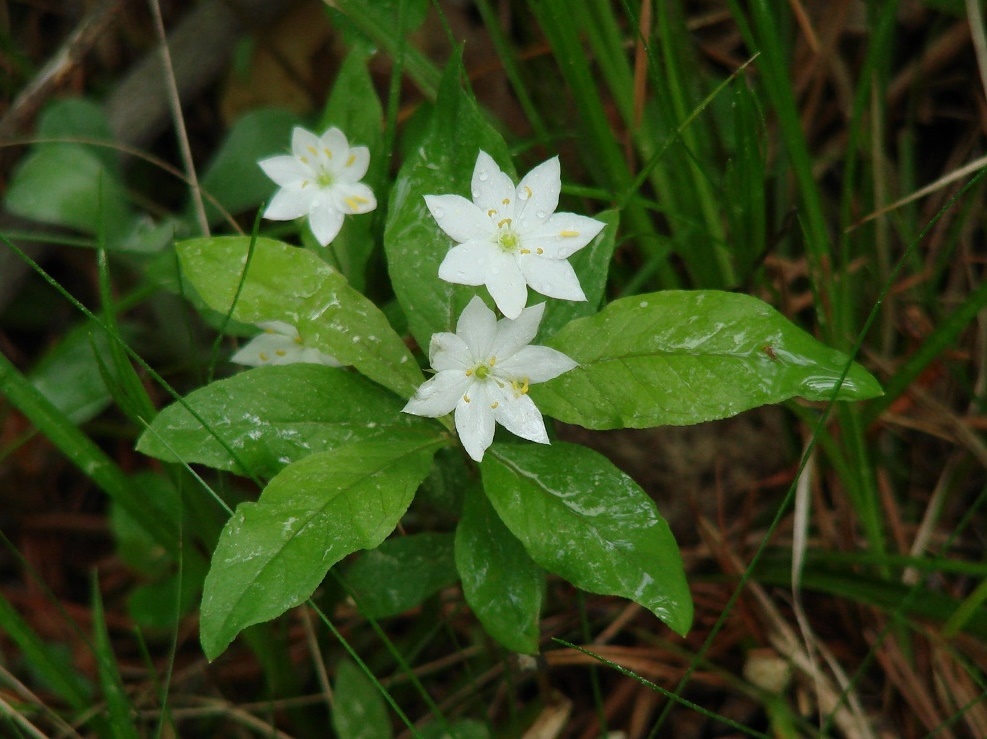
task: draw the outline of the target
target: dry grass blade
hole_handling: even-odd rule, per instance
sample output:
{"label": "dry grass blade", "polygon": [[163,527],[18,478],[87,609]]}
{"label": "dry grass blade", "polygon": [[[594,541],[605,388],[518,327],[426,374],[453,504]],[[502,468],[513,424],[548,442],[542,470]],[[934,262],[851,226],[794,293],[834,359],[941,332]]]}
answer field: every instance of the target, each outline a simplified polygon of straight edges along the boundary
{"label": "dry grass blade", "polygon": [[[820,714],[824,716],[832,714],[835,723],[844,735],[850,739],[876,739],[876,735],[864,713],[860,699],[855,691],[840,687],[831,676],[819,669],[804,649],[795,631],[783,617],[770,597],[760,585],[749,580],[746,585],[753,595],[767,624],[770,643],[778,653],[788,659],[799,672],[813,680]],[[721,546],[720,535],[716,528],[705,518],[700,518],[698,522],[704,537],[719,549],[736,573],[744,572],[744,564],[732,549]],[[820,652],[824,657],[831,670],[836,669],[835,678],[845,687],[849,682],[827,648],[821,643],[817,643]]]}

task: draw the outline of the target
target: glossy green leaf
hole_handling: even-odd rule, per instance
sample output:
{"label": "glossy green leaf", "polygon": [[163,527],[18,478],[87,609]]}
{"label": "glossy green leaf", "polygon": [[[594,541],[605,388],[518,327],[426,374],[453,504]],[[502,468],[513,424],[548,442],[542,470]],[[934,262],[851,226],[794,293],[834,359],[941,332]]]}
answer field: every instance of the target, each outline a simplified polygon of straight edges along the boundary
{"label": "glossy green leaf", "polygon": [[309,597],[333,564],[354,551],[375,548],[393,531],[429,470],[433,454],[444,442],[413,437],[363,442],[308,456],[282,470],[267,486],[257,503],[242,503],[224,527],[205,582],[201,613],[201,642],[209,660],[217,657],[243,628],[275,618]]}
{"label": "glossy green leaf", "polygon": [[441,533],[423,533],[391,538],[375,549],[360,556],[347,571],[346,580],[353,591],[361,612],[367,617],[384,618],[402,613],[416,606],[433,594],[458,581],[453,553],[453,535]]}
{"label": "glossy green leaf", "polygon": [[[548,299],[543,319],[540,326],[539,336],[544,339],[553,335],[564,326],[574,319],[593,315],[599,311],[603,302],[610,264],[615,246],[619,222],[619,211],[611,210],[592,215],[596,219],[607,223],[602,232],[588,245],[571,256],[568,260],[577,274],[581,286],[587,298],[585,302]],[[536,296],[533,302],[541,302],[545,298]]]}
{"label": "glossy green leaf", "polygon": [[460,59],[455,55],[446,69],[436,103],[422,139],[406,158],[392,190],[384,236],[384,244],[394,291],[408,319],[409,329],[421,347],[428,347],[433,333],[454,330],[459,314],[476,292],[475,288],[454,285],[438,279],[438,267],[454,243],[439,227],[426,207],[424,196],[428,194],[458,194],[471,199],[469,189],[474,166],[480,149],[491,155],[506,173],[515,176],[504,140],[482,116],[472,95],[460,86]]}
{"label": "glossy green leaf", "polygon": [[250,238],[234,236],[186,240],[176,246],[184,276],[210,307],[224,314],[228,313],[242,281],[243,286],[232,314],[233,319],[247,323],[279,320],[295,326],[306,344],[322,350],[405,398],[410,397],[424,379],[409,350],[376,306],[350,286],[340,273],[309,252],[266,238],[257,238],[249,266],[247,262]]}
{"label": "glossy green leaf", "polygon": [[[290,148],[291,132],[298,119],[293,113],[282,109],[263,109],[249,112],[237,119],[200,179],[202,190],[213,198],[229,213],[234,215],[257,206],[264,200],[273,196],[277,187],[257,164],[259,160],[287,152]],[[224,216],[213,204],[209,197],[204,199],[208,220],[212,224],[224,221]],[[188,218],[192,218],[192,205],[187,206]]]}
{"label": "glossy green leaf", "polygon": [[495,443],[485,454],[481,467],[484,488],[498,515],[537,564],[587,591],[625,597],[647,608],[679,634],[685,635],[692,623],[692,602],[675,538],[650,497],[632,480],[601,455],[583,446],[557,442],[549,445]]}
{"label": "glossy green leaf", "polygon": [[465,497],[462,517],[456,529],[455,547],[456,565],[460,575],[465,598],[488,634],[512,651],[530,654],[538,653],[539,621],[545,590],[544,572],[528,555],[521,543],[506,527],[481,491],[473,490]]}
{"label": "glossy green leaf", "polygon": [[101,159],[84,146],[73,144],[49,144],[37,149],[23,160],[13,176],[6,194],[6,206],[14,214],[33,220],[74,229],[92,234],[104,233],[108,246],[114,246],[131,227],[131,216],[126,194],[122,186]]}
{"label": "glossy green leaf", "polygon": [[423,438],[436,438],[442,429],[432,421],[402,413],[403,402],[394,395],[352,371],[310,364],[258,367],[206,386],[160,412],[139,440],[137,448],[141,452],[166,461],[205,464],[215,468],[267,477],[305,456],[361,441],[385,439],[394,432],[419,432]]}
{"label": "glossy green leaf", "polygon": [[333,727],[339,739],[388,739],[393,736],[386,702],[383,698],[378,687],[363,671],[348,660],[338,662],[336,678],[333,687],[334,703],[331,718]]}
{"label": "glossy green leaf", "polygon": [[882,394],[878,382],[863,368],[854,362],[838,390],[838,382],[848,360],[845,355],[818,342],[762,301],[746,295],[714,291],[666,291],[616,300],[597,315],[572,322],[546,343],[578,361],[580,366],[551,381],[533,386],[530,394],[542,412],[563,421],[595,429],[630,428],[692,424],[731,416],[750,408],[799,396],[814,401],[867,399]]}

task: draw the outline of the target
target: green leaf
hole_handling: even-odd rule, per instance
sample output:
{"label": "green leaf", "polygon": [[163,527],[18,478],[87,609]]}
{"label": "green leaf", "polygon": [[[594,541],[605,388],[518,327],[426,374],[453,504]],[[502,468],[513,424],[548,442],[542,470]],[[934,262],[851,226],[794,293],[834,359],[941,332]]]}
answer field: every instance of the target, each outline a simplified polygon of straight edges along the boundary
{"label": "green leaf", "polygon": [[[278,109],[250,111],[235,122],[199,181],[204,192],[216,199],[227,212],[234,215],[257,206],[266,198],[273,196],[277,187],[257,164],[259,160],[282,153],[286,153],[290,145],[292,127],[298,122],[297,116],[289,111]],[[211,203],[210,198],[204,198],[207,216],[211,224],[222,222],[225,216]],[[192,205],[186,208],[187,218],[192,219]]]}
{"label": "green leaf", "polygon": [[545,589],[544,572],[528,555],[521,543],[502,522],[483,493],[473,489],[465,497],[462,517],[456,529],[455,546],[456,565],[460,575],[465,598],[487,632],[505,647],[516,652],[534,654],[538,653],[539,620]]}
{"label": "green leaf", "polygon": [[388,739],[393,736],[387,706],[377,685],[360,669],[347,660],[338,662],[336,680],[333,686],[334,704],[331,718],[333,727],[339,739]]}
{"label": "green leaf", "polygon": [[145,454],[170,462],[198,463],[225,470],[268,477],[305,456],[361,441],[384,439],[396,432],[419,432],[423,438],[436,438],[442,430],[433,422],[401,412],[404,403],[383,388],[350,371],[310,363],[256,368],[206,386],[160,412],[138,441],[137,449]]}
{"label": "green leaf", "polygon": [[[65,144],[74,144],[67,139],[88,139],[104,142],[109,146],[93,144],[77,144],[103,162],[108,171],[119,173],[119,154],[114,145],[114,136],[103,107],[95,101],[77,97],[56,99],[46,106],[38,121],[37,133],[38,139],[66,139]],[[38,144],[39,149],[50,144]]]}
{"label": "green leaf", "polygon": [[[151,535],[118,501],[111,501],[109,522],[116,544],[116,554],[128,565],[145,576],[161,576],[174,560],[169,553],[157,544]],[[142,505],[153,512],[156,517],[178,524],[181,520],[181,502],[179,492],[168,478],[152,472],[146,472],[133,475],[133,487],[141,491]]]}
{"label": "green leaf", "polygon": [[480,464],[484,488],[497,513],[535,562],[586,591],[626,597],[648,609],[683,636],[692,624],[692,603],[677,544],[651,498],[632,480],[601,455],[583,446],[558,442],[548,445],[494,443]]}
{"label": "green leaf", "polygon": [[81,144],[50,144],[39,148],[23,160],[11,180],[6,197],[7,208],[14,214],[36,221],[67,227],[91,234],[104,232],[109,247],[117,243],[130,227],[131,218],[126,193],[102,160]]}
{"label": "green leaf", "polygon": [[471,199],[469,189],[474,166],[480,149],[491,155],[502,169],[513,177],[514,173],[507,147],[502,138],[483,118],[472,95],[460,86],[461,59],[455,54],[446,69],[436,103],[422,139],[405,160],[392,190],[384,236],[384,245],[395,294],[407,317],[411,332],[421,347],[428,347],[433,333],[454,330],[459,314],[476,292],[475,288],[456,285],[440,280],[438,276],[439,265],[454,243],[439,227],[426,207],[424,196],[428,194],[459,194]]}
{"label": "green leaf", "polygon": [[201,641],[208,659],[217,657],[243,628],[277,617],[308,598],[333,564],[354,551],[375,548],[391,533],[409,505],[420,482],[426,477],[434,453],[444,442],[415,437],[363,442],[308,456],[287,467],[272,480],[256,503],[242,503],[223,529],[205,582],[201,614]]}
{"label": "green leaf", "polygon": [[271,239],[258,238],[248,265],[250,237],[231,236],[188,240],[177,244],[180,264],[187,280],[211,308],[225,314],[229,312],[242,280],[243,287],[231,316],[236,320],[249,323],[279,320],[295,326],[306,344],[329,354],[403,397],[411,397],[424,379],[409,350],[376,306],[348,285],[340,273],[309,252]]}
{"label": "green leaf", "polygon": [[362,613],[369,618],[384,618],[399,614],[416,606],[436,592],[455,583],[457,576],[453,553],[453,535],[440,533],[424,533],[388,539],[375,550],[363,554],[347,571],[346,580],[355,593],[355,599]]}
{"label": "green leaf", "polygon": [[799,396],[814,401],[868,399],[882,394],[876,379],[854,362],[837,392],[837,384],[849,358],[817,341],[766,304],[750,296],[716,291],[666,291],[616,300],[597,315],[572,322],[546,343],[576,360],[581,365],[555,379],[532,387],[531,395],[542,412],[557,419],[595,429],[640,428],[662,425],[685,425],[728,417],[750,408]]}
{"label": "green leaf", "polygon": [[367,146],[371,155],[368,175],[364,178],[373,186],[378,185],[384,171],[383,146],[383,110],[372,79],[367,68],[367,53],[360,49],[355,49],[348,54],[339,71],[322,115],[318,132],[319,136],[332,125],[340,128],[346,135],[351,146],[358,145]]}
{"label": "green leaf", "polygon": [[[568,260],[574,269],[588,301],[582,302],[549,299],[538,335],[543,339],[553,335],[564,326],[574,319],[597,314],[603,301],[610,264],[614,250],[619,221],[619,211],[612,210],[594,215],[594,218],[607,224],[601,233],[588,245],[571,256]],[[543,300],[537,297],[536,302]]]}
{"label": "green leaf", "polygon": [[94,354],[94,348],[104,356],[109,354],[110,339],[94,322],[87,321],[67,332],[59,343],[34,367],[29,376],[31,382],[52,404],[59,411],[67,416],[73,423],[80,424],[93,418],[109,405],[111,396],[103,379]]}

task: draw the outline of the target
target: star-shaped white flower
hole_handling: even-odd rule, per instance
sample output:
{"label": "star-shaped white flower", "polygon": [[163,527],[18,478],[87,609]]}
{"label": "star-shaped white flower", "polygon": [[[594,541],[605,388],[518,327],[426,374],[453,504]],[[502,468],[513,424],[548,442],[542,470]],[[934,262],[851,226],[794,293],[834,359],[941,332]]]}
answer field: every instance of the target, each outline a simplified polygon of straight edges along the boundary
{"label": "star-shaped white flower", "polygon": [[421,385],[403,411],[420,416],[441,417],[455,410],[455,424],[462,443],[470,457],[479,462],[492,442],[496,422],[522,438],[545,444],[549,442],[541,413],[527,394],[530,384],[549,380],[577,366],[571,358],[549,347],[528,345],[536,335],[545,307],[544,303],[522,310],[517,319],[498,319],[479,297],[474,297],[460,316],[455,334],[443,332],[432,335],[429,351],[430,364],[437,374]]}
{"label": "star-shaped white flower", "polygon": [[474,286],[486,285],[498,308],[507,318],[517,318],[526,304],[528,287],[549,297],[578,301],[587,300],[573,269],[566,260],[573,253],[589,244],[605,224],[595,219],[571,213],[555,213],[561,188],[559,160],[556,156],[532,169],[516,186],[487,153],[480,150],[472,177],[472,202],[458,195],[426,195],[425,199],[430,212],[444,232],[458,242],[447,254],[439,269],[440,278],[449,282]]}
{"label": "star-shaped white flower", "polygon": [[280,321],[272,321],[258,324],[264,331],[250,341],[231,357],[232,362],[249,366],[282,365],[297,363],[321,364],[334,367],[344,366],[337,359],[313,347],[305,347],[298,331],[294,326]]}
{"label": "star-shaped white flower", "polygon": [[375,210],[377,203],[372,190],[360,181],[366,173],[369,165],[369,149],[363,146],[350,147],[346,137],[337,127],[330,128],[320,137],[300,127],[295,127],[292,136],[292,154],[277,156],[262,160],[258,164],[280,188],[264,212],[264,217],[273,220],[288,220],[308,216],[312,232],[321,245],[327,246],[339,232],[346,214],[361,214]]}

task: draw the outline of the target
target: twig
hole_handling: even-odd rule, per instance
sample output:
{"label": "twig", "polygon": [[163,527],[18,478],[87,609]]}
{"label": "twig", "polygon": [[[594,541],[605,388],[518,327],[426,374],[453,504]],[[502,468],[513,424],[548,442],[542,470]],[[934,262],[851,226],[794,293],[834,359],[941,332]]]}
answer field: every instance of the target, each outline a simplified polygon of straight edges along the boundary
{"label": "twig", "polygon": [[203,236],[210,236],[209,225],[193,160],[181,108],[181,103],[161,12],[159,0],[148,0],[161,46],[162,60],[165,72],[165,80],[173,122],[175,126],[179,147],[185,170],[190,182],[190,187],[200,228]]}
{"label": "twig", "polygon": [[19,93],[7,111],[0,119],[0,140],[6,140],[21,131],[49,97],[79,65],[99,37],[116,19],[121,0],[104,0],[86,14],[68,38],[52,58]]}

